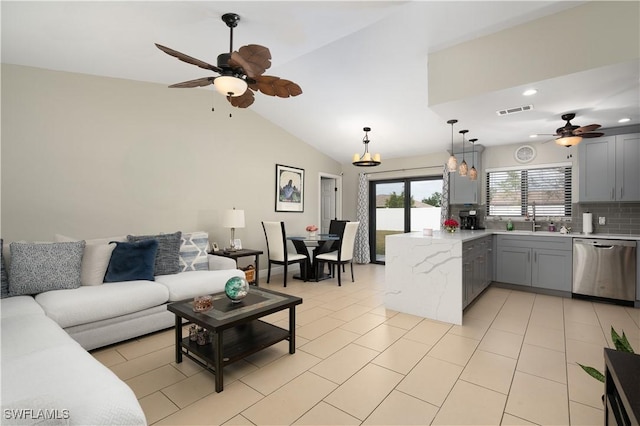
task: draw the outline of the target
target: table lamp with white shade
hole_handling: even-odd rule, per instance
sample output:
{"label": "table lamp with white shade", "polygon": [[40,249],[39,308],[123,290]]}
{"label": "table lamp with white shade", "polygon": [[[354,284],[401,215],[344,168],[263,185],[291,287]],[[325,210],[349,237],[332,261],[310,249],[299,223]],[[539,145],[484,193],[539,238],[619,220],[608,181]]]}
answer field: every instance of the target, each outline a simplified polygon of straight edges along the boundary
{"label": "table lamp with white shade", "polygon": [[244,210],[238,210],[234,207],[233,209],[227,210],[224,212],[222,220],[222,226],[231,229],[231,238],[230,242],[231,244],[230,251],[236,251],[237,249],[235,245],[235,228],[245,228],[245,219]]}

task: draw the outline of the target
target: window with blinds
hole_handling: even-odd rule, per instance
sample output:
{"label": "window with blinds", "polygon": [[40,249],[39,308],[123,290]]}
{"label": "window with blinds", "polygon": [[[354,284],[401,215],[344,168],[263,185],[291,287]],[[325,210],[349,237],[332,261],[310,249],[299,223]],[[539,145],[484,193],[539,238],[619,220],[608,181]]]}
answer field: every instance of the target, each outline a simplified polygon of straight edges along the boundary
{"label": "window with blinds", "polygon": [[571,217],[572,201],[571,197],[572,177],[571,166],[564,166],[525,169],[502,170],[487,172],[486,207],[488,216],[533,216],[533,206],[535,205],[536,216]]}

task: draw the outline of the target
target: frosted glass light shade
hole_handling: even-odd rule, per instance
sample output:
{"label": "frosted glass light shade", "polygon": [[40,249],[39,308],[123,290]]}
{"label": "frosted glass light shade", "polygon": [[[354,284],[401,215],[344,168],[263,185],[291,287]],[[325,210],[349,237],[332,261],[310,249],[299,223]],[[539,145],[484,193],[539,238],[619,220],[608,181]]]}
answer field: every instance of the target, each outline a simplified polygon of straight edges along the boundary
{"label": "frosted glass light shade", "polygon": [[230,76],[221,76],[215,78],[214,82],[214,86],[219,93],[225,96],[229,96],[234,97],[240,96],[245,93],[248,87],[246,81],[236,77]]}
{"label": "frosted glass light shade", "polygon": [[226,228],[245,228],[245,219],[244,210],[238,210],[234,209],[232,210],[226,210],[223,215],[222,222],[222,226]]}
{"label": "frosted glass light shade", "polygon": [[373,159],[374,162],[381,162],[381,157],[379,153],[375,153],[377,154],[374,154]]}
{"label": "frosted glass light shade", "polygon": [[458,171],[460,176],[467,176],[468,170],[468,166],[465,160],[463,160],[459,167]]}
{"label": "frosted glass light shade", "polygon": [[447,163],[447,167],[449,172],[456,172],[457,168],[457,160],[455,156],[453,155],[451,155],[448,160]]}
{"label": "frosted glass light shade", "polygon": [[556,139],[555,142],[560,145],[565,146],[571,146],[576,145],[581,142],[582,138],[581,136],[570,136],[568,137],[564,137]]}
{"label": "frosted glass light shade", "polygon": [[469,171],[469,176],[470,180],[477,180],[478,174],[477,170],[473,165],[472,167]]}

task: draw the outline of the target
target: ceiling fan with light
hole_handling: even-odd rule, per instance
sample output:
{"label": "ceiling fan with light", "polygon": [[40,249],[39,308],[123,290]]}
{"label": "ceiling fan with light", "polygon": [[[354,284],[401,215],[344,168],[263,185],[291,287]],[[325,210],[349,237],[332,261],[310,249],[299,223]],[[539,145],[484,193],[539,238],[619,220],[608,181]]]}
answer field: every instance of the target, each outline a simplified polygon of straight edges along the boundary
{"label": "ceiling fan with light", "polygon": [[593,124],[585,126],[580,126],[572,125],[570,121],[575,118],[575,113],[568,113],[561,116],[562,120],[566,120],[566,124],[562,127],[558,128],[554,136],[557,136],[555,142],[560,145],[568,147],[576,145],[584,138],[594,138],[603,136],[605,133],[597,132],[592,132],[601,127],[599,124]]}
{"label": "ceiling fan with light", "polygon": [[263,94],[285,98],[299,95],[303,92],[299,85],[291,81],[274,76],[262,75],[271,65],[271,55],[269,49],[263,46],[252,44],[240,47],[237,52],[233,50],[233,30],[240,20],[240,16],[234,13],[226,13],[221,18],[230,29],[230,44],[229,53],[223,53],[217,56],[217,67],[172,49],[156,43],[158,49],[182,61],[219,74],[219,76],[205,77],[170,85],[169,88],[192,88],[201,87],[213,84],[217,91],[226,96],[233,107],[246,108],[254,103],[254,91],[259,91]]}

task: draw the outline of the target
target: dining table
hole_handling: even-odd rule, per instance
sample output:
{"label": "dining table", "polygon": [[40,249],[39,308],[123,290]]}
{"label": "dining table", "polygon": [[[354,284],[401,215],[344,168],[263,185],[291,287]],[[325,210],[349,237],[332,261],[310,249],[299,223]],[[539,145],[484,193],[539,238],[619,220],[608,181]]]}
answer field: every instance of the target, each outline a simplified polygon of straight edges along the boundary
{"label": "dining table", "polygon": [[[320,271],[317,278],[315,268],[317,255],[333,251],[334,243],[340,242],[340,236],[336,234],[314,234],[316,235],[292,236],[287,237],[288,240],[292,241],[297,253],[302,254],[307,256],[307,260],[302,268],[299,275],[294,275],[294,279],[301,279],[305,281],[318,281],[330,278],[330,274],[326,274],[324,270]],[[308,250],[312,250],[310,255]]]}

